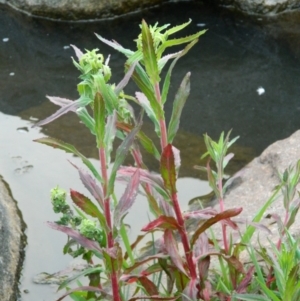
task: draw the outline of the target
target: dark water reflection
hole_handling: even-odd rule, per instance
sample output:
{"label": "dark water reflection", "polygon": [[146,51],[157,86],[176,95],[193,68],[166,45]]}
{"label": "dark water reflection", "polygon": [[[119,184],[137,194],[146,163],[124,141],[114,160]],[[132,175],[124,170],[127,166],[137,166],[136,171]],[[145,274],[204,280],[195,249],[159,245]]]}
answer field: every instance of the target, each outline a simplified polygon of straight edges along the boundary
{"label": "dark water reflection", "polygon": [[[0,132],[0,136],[10,127],[17,123],[16,127],[31,126],[27,121],[31,119],[42,119],[58,109],[46,100],[45,94],[73,99],[77,98],[76,85],[78,81],[78,71],[73,67],[70,57],[75,55],[67,46],[72,43],[82,49],[100,48],[105,56],[111,54],[110,65],[113,71],[113,81],[119,81],[123,74],[124,57],[101,43],[92,33],[96,32],[109,39],[115,39],[125,47],[134,48],[133,40],[139,31],[139,25],[142,18],[152,25],[158,20],[160,24],[169,23],[175,25],[185,22],[190,18],[194,21],[184,33],[187,35],[203,28],[209,29],[196,46],[176,66],[172,83],[173,94],[166,106],[167,116],[170,117],[173,96],[187,70],[192,72],[191,87],[191,94],[182,115],[181,129],[175,142],[176,146],[182,149],[183,166],[180,176],[200,177],[191,167],[199,162],[199,157],[204,151],[202,136],[205,131],[215,138],[219,136],[221,131],[233,128],[233,134],[241,137],[233,150],[236,154],[230,173],[240,168],[274,141],[287,137],[300,128],[300,87],[299,83],[300,57],[300,15],[286,15],[278,19],[267,19],[251,18],[192,2],[190,3],[174,3],[114,20],[89,23],[61,23],[35,19],[7,10],[0,5],[0,112],[21,117],[25,123],[13,118],[11,123],[3,122]],[[81,126],[75,116],[67,115],[51,125],[44,127],[43,132],[74,144],[89,157],[96,157],[96,151],[93,140]],[[5,161],[1,173],[7,175],[14,191],[26,190],[25,184],[21,187],[20,181],[10,173],[9,161]],[[19,143],[18,136],[11,135],[3,140],[8,150],[13,148]],[[158,166],[150,158],[146,157],[147,164],[155,170]],[[23,156],[30,152],[30,144],[26,144],[28,149],[22,149]],[[40,176],[36,170],[31,179],[30,183]],[[256,92],[259,87],[264,88],[265,93],[260,95]],[[134,93],[135,87],[131,84],[127,90]],[[149,133],[151,128],[146,122],[145,129]],[[29,299],[24,296],[24,300],[34,300],[32,294]],[[21,210],[29,210],[23,203]],[[16,156],[20,151],[10,151]],[[18,194],[16,200],[22,199],[22,195]],[[51,186],[57,184],[52,179]],[[30,253],[33,259],[36,253]]]}
{"label": "dark water reflection", "polygon": [[[150,24],[155,22],[179,24],[192,17],[193,23],[184,33],[188,34],[200,29],[197,23],[209,29],[192,51],[178,63],[171,87],[176,90],[185,72],[192,71],[192,91],[182,116],[182,130],[199,137],[206,132],[216,138],[222,130],[233,129],[233,134],[242,136],[237,145],[244,149],[251,157],[258,154],[272,142],[288,136],[299,128],[300,122],[298,117],[300,88],[298,76],[299,72],[299,39],[300,31],[297,18],[280,21],[252,19],[204,6],[199,3],[175,3],[145,12],[110,21],[80,24],[62,23],[33,19],[2,9],[0,11],[0,36],[9,38],[9,42],[2,42],[0,50],[0,92],[0,110],[7,114],[17,115],[27,118],[33,115],[37,118],[43,118],[56,109],[46,103],[45,94],[62,96],[75,99],[77,97],[76,88],[78,72],[72,65],[70,58],[73,54],[73,50],[63,48],[73,43],[82,49],[100,48],[105,55],[111,53],[111,64],[114,74],[114,80],[118,81],[122,77],[124,59],[122,55],[103,45],[92,35],[95,31],[109,39],[115,39],[126,47],[134,48],[133,40],[138,32],[138,25],[143,16]],[[70,119],[57,125],[60,129],[58,134],[72,140],[79,139],[74,137],[74,122]],[[261,86],[265,89],[265,93],[259,96],[256,90]],[[79,144],[83,147],[89,143],[80,139]],[[167,115],[170,115],[171,101],[167,105]],[[129,90],[134,91],[136,87],[130,86]],[[9,76],[12,71],[15,75]]]}

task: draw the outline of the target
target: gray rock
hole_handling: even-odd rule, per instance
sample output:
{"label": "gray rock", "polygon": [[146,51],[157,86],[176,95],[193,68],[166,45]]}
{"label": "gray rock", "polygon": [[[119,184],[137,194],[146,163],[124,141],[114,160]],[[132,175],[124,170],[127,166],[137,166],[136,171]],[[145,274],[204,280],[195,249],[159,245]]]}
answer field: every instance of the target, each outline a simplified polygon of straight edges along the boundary
{"label": "gray rock", "polygon": [[0,176],[0,250],[0,301],[15,301],[18,293],[18,282],[20,269],[22,261],[23,244],[22,223],[16,204],[10,194],[6,184]]}
{"label": "gray rock", "polygon": [[98,19],[116,16],[159,4],[168,0],[6,0],[6,4],[16,9],[32,15],[56,19],[71,20],[77,20]]}
{"label": "gray rock", "polygon": [[274,15],[285,12],[289,12],[295,10],[300,10],[300,0],[216,0],[219,4],[234,8],[238,10],[249,14],[270,15]]}
{"label": "gray rock", "polygon": [[[300,129],[287,139],[278,141],[268,147],[263,153],[248,164],[241,175],[241,179],[240,184],[231,189],[226,195],[225,200],[226,208],[243,207],[243,211],[239,217],[251,221],[257,212],[271,196],[276,185],[280,183],[277,170],[282,174],[285,169],[291,165],[295,165],[300,158]],[[280,195],[275,201],[267,210],[262,221],[273,233],[269,236],[259,231],[263,243],[268,244],[267,237],[276,244],[278,238],[278,229],[276,224],[271,225],[271,219],[266,217],[270,214],[278,214],[284,220],[285,209],[284,209],[282,196]],[[292,235],[296,237],[300,237],[300,218],[296,218],[296,221],[290,229]],[[298,183],[298,191],[300,187]]]}

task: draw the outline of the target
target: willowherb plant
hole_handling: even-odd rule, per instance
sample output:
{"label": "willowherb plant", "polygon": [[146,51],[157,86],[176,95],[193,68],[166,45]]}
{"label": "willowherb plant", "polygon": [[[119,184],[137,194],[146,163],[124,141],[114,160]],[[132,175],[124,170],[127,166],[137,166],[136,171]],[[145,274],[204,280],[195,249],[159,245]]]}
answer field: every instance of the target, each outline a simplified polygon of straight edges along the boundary
{"label": "willowherb plant", "polygon": [[[112,72],[109,66],[109,58],[105,59],[96,49],[84,53],[73,45],[77,59],[72,61],[80,72],[81,81],[77,86],[79,97],[76,101],[58,97],[48,97],[50,101],[62,107],[56,112],[36,125],[44,125],[71,111],[75,113],[94,136],[99,156],[99,168],[95,166],[72,145],[49,137],[42,138],[35,141],[64,150],[80,157],[88,170],[75,166],[84,185],[92,196],[92,200],[80,192],[71,189],[70,196],[75,206],[73,210],[66,202],[67,193],[57,187],[50,192],[54,212],[62,215],[57,222],[47,224],[52,228],[63,232],[69,236],[63,251],[75,257],[81,256],[89,264],[81,272],[63,282],[59,288],[68,288],[66,293],[59,300],[69,295],[75,300],[110,300],[119,301],[144,299],[155,300],[248,300],[243,298],[251,287],[255,266],[245,267],[239,259],[239,253],[248,246],[255,229],[255,223],[259,223],[268,205],[274,201],[275,193],[258,213],[251,224],[247,227],[239,243],[233,242],[226,228],[238,229],[237,224],[230,218],[239,215],[243,208],[225,209],[223,196],[234,177],[225,181],[224,169],[233,155],[227,153],[228,149],[237,138],[230,141],[229,136],[222,133],[218,142],[213,141],[207,134],[204,138],[208,151],[203,157],[209,156],[216,164],[216,171],[211,170],[209,161],[204,169],[208,174],[209,183],[220,205],[220,211],[209,207],[183,213],[179,205],[176,183],[180,169],[180,154],[172,143],[179,127],[181,113],[190,91],[190,72],[185,75],[175,96],[171,118],[168,124],[165,119],[164,105],[168,98],[171,76],[176,62],[194,46],[205,30],[183,38],[169,38],[187,26],[191,21],[171,28],[167,25],[161,26],[149,26],[143,20],[140,33],[136,41],[136,50],[127,49],[114,41],[109,41],[98,35],[100,40],[126,56],[125,76],[117,85],[110,82]],[[153,219],[142,228],[145,233],[130,244],[123,220],[133,204],[141,186],[143,190]],[[155,144],[141,129],[144,111],[148,115],[160,140],[160,151]],[[160,240],[152,241],[149,252],[142,254],[136,252],[137,245],[144,236],[159,231],[163,232]],[[160,174],[151,173],[143,162],[141,146],[159,162]],[[299,205],[288,199],[286,207],[288,212],[283,224],[287,229],[295,218]],[[222,244],[213,236],[209,238],[205,231],[219,221],[222,228]],[[120,200],[116,198],[114,191],[116,181],[127,181],[127,186]],[[133,95],[127,95],[124,89],[131,78],[140,90]],[[212,255],[219,259],[221,273],[209,271]],[[135,161],[135,167],[121,166],[129,152]],[[183,50],[165,54],[166,48],[186,44]],[[111,159],[116,137],[122,141],[116,152],[114,163]],[[284,175],[282,179],[295,184],[300,179]],[[141,109],[137,118],[130,102],[138,104]],[[82,285],[78,279],[84,276],[88,277],[88,285]],[[170,62],[168,69],[162,84],[161,72]],[[70,289],[70,282],[78,280],[78,287]],[[274,270],[270,269],[266,277],[272,278]],[[293,197],[292,189],[288,188],[287,196]],[[124,249],[120,245],[120,240],[124,243]],[[277,243],[279,253],[281,242]],[[179,249],[179,241],[183,250]]]}

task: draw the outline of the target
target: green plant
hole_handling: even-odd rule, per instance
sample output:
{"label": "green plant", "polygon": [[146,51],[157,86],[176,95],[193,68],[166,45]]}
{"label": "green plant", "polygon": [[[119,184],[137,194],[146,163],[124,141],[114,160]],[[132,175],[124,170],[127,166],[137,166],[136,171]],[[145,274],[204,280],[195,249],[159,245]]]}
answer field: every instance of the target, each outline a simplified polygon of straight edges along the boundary
{"label": "green plant", "polygon": [[[61,214],[59,221],[47,224],[52,228],[66,233],[69,237],[63,251],[75,257],[81,256],[90,265],[79,273],[63,282],[59,288],[66,288],[67,292],[59,300],[69,295],[75,300],[110,300],[119,301],[144,299],[157,300],[242,300],[257,283],[252,280],[256,266],[245,266],[239,259],[240,252],[248,247],[254,232],[267,207],[272,203],[283,184],[279,186],[242,235],[240,243],[234,242],[226,227],[238,230],[238,225],[230,218],[239,215],[243,208],[224,209],[224,196],[234,176],[225,182],[224,170],[233,155],[227,153],[228,149],[237,138],[229,140],[229,133],[215,142],[206,134],[204,138],[208,151],[203,157],[210,156],[206,167],[201,169],[207,172],[210,185],[220,205],[220,210],[205,208],[183,213],[179,205],[176,186],[180,165],[179,152],[172,144],[178,130],[181,113],[190,90],[190,73],[186,74],[175,96],[171,118],[167,125],[165,118],[164,105],[168,98],[171,75],[176,62],[190,50],[205,30],[183,38],[169,38],[174,34],[185,28],[190,22],[170,28],[166,26],[148,26],[144,20],[141,25],[141,32],[136,41],[136,51],[123,48],[119,43],[97,36],[102,41],[126,56],[125,75],[121,82],[117,85],[110,82],[111,76],[109,61],[96,49],[83,53],[73,45],[78,61],[72,59],[80,74],[81,81],[77,86],[79,98],[74,101],[57,97],[47,97],[54,103],[62,107],[55,113],[36,125],[44,125],[66,113],[73,110],[94,136],[99,155],[100,168],[96,167],[72,145],[49,137],[42,138],[35,141],[72,153],[81,158],[89,172],[75,166],[83,183],[94,199],[74,190],[70,190],[70,197],[75,205],[74,210],[66,203],[67,193],[58,187],[52,190],[51,197],[54,212]],[[136,248],[143,235],[130,244],[123,220],[134,202],[141,186],[144,192],[153,219],[141,229],[149,236],[158,231],[164,233],[159,241],[153,239],[147,254],[138,254]],[[148,115],[160,140],[160,151],[155,144],[141,129],[144,111]],[[143,161],[141,146],[159,162],[160,175],[149,171]],[[299,202],[290,207],[291,201],[286,201],[290,216],[284,220],[284,227],[288,228],[294,220],[299,206]],[[217,240],[211,230],[211,239],[206,233],[213,224],[221,223],[222,233],[222,244]],[[127,186],[120,200],[116,198],[114,191],[116,181],[127,181]],[[140,90],[133,95],[127,95],[124,89],[131,78]],[[187,43],[183,50],[174,53],[164,54],[167,48]],[[129,152],[135,161],[135,167],[121,166]],[[219,270],[209,269],[213,255],[219,259]],[[116,137],[122,141],[116,151],[114,163],[111,159]],[[283,175],[283,181],[296,184],[300,179]],[[137,118],[130,102],[138,104],[141,109]],[[263,279],[272,279],[275,270],[270,269]],[[162,84],[162,69],[171,61]],[[88,285],[82,285],[79,279],[85,275],[88,279]],[[78,287],[71,289],[69,284],[77,279]],[[280,260],[280,254],[276,254],[268,261]],[[277,245],[279,253],[284,245],[280,240]],[[211,169],[210,160],[214,161],[216,172]],[[178,242],[182,243],[183,251],[179,251]],[[124,249],[119,244],[120,238],[124,244]],[[288,192],[289,198],[294,196],[293,192]],[[263,294],[264,290],[258,290],[258,294]],[[193,232],[189,232],[191,223]]]}

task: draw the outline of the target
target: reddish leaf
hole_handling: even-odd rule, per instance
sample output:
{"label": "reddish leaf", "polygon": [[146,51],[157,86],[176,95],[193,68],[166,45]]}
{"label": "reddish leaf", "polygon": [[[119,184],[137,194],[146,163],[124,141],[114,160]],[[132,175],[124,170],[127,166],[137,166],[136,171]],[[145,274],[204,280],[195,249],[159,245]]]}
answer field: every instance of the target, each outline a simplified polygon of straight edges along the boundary
{"label": "reddish leaf", "polygon": [[137,65],[137,62],[134,62],[130,67],[128,71],[126,73],[123,79],[119,83],[116,87],[114,91],[118,96],[119,94],[128,83],[131,77],[136,65]]}
{"label": "reddish leaf", "polygon": [[135,261],[135,263],[130,267],[125,269],[127,270],[123,271],[126,273],[124,274],[128,274],[135,269],[140,266],[149,261],[152,261],[156,259],[166,258],[169,256],[161,254],[157,254],[157,255],[147,257],[142,259],[143,260]]}
{"label": "reddish leaf", "polygon": [[134,141],[136,135],[139,131],[141,127],[141,121],[126,137],[118,148],[116,152],[115,160],[112,168],[108,186],[108,195],[110,195],[113,193],[114,189],[115,180],[117,173],[127,154]]}
{"label": "reddish leaf", "polygon": [[78,59],[79,61],[83,55],[82,51],[74,45],[71,44],[70,46],[73,48]]}
{"label": "reddish leaf", "polygon": [[[73,100],[68,99],[59,97],[51,96],[46,96],[50,101],[56,105],[63,107],[63,106],[68,105],[74,102],[73,101]],[[76,111],[75,107],[74,109],[72,109],[73,112],[77,112]]]}
{"label": "reddish leaf", "polygon": [[229,209],[217,214],[213,217],[205,221],[195,232],[192,237],[191,242],[192,247],[196,241],[197,240],[199,235],[214,224],[218,222],[240,214],[243,208],[235,208],[233,209]]}
{"label": "reddish leaf", "polygon": [[160,167],[161,174],[164,181],[165,186],[171,193],[172,194],[176,193],[176,177],[175,162],[173,150],[171,144],[168,144],[164,149],[161,156]]}
{"label": "reddish leaf", "polygon": [[252,276],[253,276],[255,270],[253,265],[248,270],[245,276],[236,289],[236,292],[239,293],[246,293],[246,288],[247,290],[248,286],[252,280]]}
{"label": "reddish leaf", "polygon": [[170,257],[175,266],[184,274],[187,275],[186,271],[185,270],[183,261],[178,251],[177,244],[174,238],[173,234],[171,230],[165,230],[164,235],[165,246]]}
{"label": "reddish leaf", "polygon": [[[168,193],[165,191],[163,181],[160,175],[153,173],[150,172],[144,169],[140,169],[140,180],[142,183],[149,184],[155,188],[165,199],[169,199]],[[118,175],[117,179],[120,181],[125,180],[128,178],[132,177],[137,168],[133,167],[120,167],[118,171]]]}
{"label": "reddish leaf", "polygon": [[47,222],[48,226],[53,229],[60,231],[66,234],[70,237],[77,241],[79,244],[86,248],[90,250],[96,251],[102,253],[102,249],[99,247],[98,243],[85,237],[82,235],[76,230],[74,230],[68,227],[56,224],[56,223],[51,222]]}
{"label": "reddish leaf", "polygon": [[142,231],[150,231],[158,229],[166,229],[179,230],[180,228],[177,221],[174,217],[167,216],[163,216],[163,215],[148,224],[142,228]]}
{"label": "reddish leaf", "polygon": [[103,207],[103,193],[102,189],[96,182],[89,173],[82,169],[77,167],[76,165],[71,162],[70,163],[78,170],[79,174],[81,180],[84,185],[92,195],[98,202],[100,205],[102,209]]}
{"label": "reddish leaf", "polygon": [[98,209],[96,205],[87,197],[80,193],[71,189],[70,192],[71,197],[74,203],[83,211],[90,216],[98,218],[102,226],[105,226],[106,224],[104,216]]}
{"label": "reddish leaf", "polygon": [[137,169],[135,173],[133,175],[129,183],[128,184],[126,189],[124,193],[120,199],[114,211],[114,224],[117,228],[119,227],[124,216],[126,214],[133,204],[137,194],[139,184],[139,180],[140,176],[139,169]]}
{"label": "reddish leaf", "polygon": [[186,287],[183,291],[182,296],[182,301],[185,301],[198,300],[197,295],[198,297],[197,280],[198,279],[191,279],[187,286]]}
{"label": "reddish leaf", "polygon": [[244,265],[239,261],[237,257],[233,255],[231,256],[227,256],[223,254],[222,255],[222,256],[229,264],[231,266],[240,273],[243,274],[245,274]]}
{"label": "reddish leaf", "polygon": [[84,106],[91,102],[92,101],[88,98],[80,98],[68,104],[63,106],[53,114],[50,116],[36,123],[33,127],[41,126],[49,123],[53,121],[63,115],[69,112],[69,111],[73,111],[82,106]]}
{"label": "reddish leaf", "polygon": [[158,295],[159,293],[157,288],[153,282],[146,277],[144,276],[142,277],[140,277],[139,280],[140,283],[144,288],[149,296]]}

